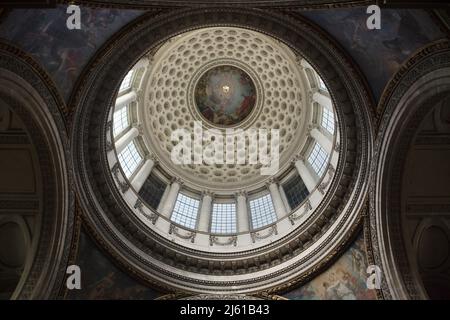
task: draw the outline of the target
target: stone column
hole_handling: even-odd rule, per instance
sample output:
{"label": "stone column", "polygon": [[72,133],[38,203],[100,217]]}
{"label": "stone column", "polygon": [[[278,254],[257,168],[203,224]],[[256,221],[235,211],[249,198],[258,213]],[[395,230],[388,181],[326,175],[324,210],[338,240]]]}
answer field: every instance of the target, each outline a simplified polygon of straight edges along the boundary
{"label": "stone column", "polygon": [[284,204],[287,211],[288,212],[292,211],[291,210],[291,206],[290,208],[289,202],[285,193],[284,189],[280,184],[279,187],[280,194]]}
{"label": "stone column", "polygon": [[237,206],[237,226],[238,226],[237,230],[240,234],[240,232],[245,232],[249,231],[249,219],[247,203],[247,194],[245,191],[241,191],[237,193],[236,192]]}
{"label": "stone column", "polygon": [[167,218],[171,218],[170,217],[174,208],[179,191],[181,187],[181,181],[177,179],[174,179],[171,184],[169,191],[165,200],[161,208],[160,213],[163,216]]}
{"label": "stone column", "polygon": [[278,185],[276,181],[272,179],[273,180],[270,180],[268,184],[268,188],[270,192],[274,207],[275,210],[278,218],[279,219],[283,218],[287,213],[286,209],[282,200],[280,192],[278,188]]}
{"label": "stone column", "polygon": [[134,177],[132,182],[131,183],[132,186],[137,193],[138,193],[145,182],[149,176],[154,166],[157,162],[156,158],[152,155],[149,155],[145,157],[145,162]]}
{"label": "stone column", "polygon": [[150,59],[147,57],[142,57],[133,67],[133,69],[138,70],[136,69],[144,68],[148,67],[150,63]]}
{"label": "stone column", "polygon": [[308,167],[306,166],[304,157],[302,156],[298,156],[293,160],[293,164],[294,164],[297,170],[299,175],[303,181],[308,191],[311,193],[312,191],[316,186],[318,181],[317,176],[318,175],[312,174],[312,173]]}
{"label": "stone column", "polygon": [[306,60],[302,58],[301,57],[300,63],[301,67],[303,67],[305,69],[312,69],[311,65],[306,61],[308,60]]}
{"label": "stone column", "polygon": [[214,196],[215,195],[211,192],[207,191],[202,193],[202,198],[200,212],[199,222],[198,227],[199,231],[208,232],[210,231],[210,224],[212,205],[212,200]]}
{"label": "stone column", "polygon": [[115,112],[126,106],[135,101],[136,101],[137,97],[137,95],[135,91],[131,91],[117,98],[116,101],[114,110]]}
{"label": "stone column", "polygon": [[331,98],[328,96],[318,91],[314,93],[312,97],[313,101],[316,102],[325,108],[329,109],[329,110],[333,111],[332,102]]}
{"label": "stone column", "polygon": [[166,186],[166,187],[161,198],[156,211],[160,213],[162,209],[167,198],[168,194],[170,190],[171,185],[169,182]]}
{"label": "stone column", "polygon": [[331,136],[326,135],[321,131],[319,129],[315,124],[314,126],[310,126],[310,130],[309,133],[312,138],[321,145],[323,149],[327,152],[328,155],[330,155],[332,151],[333,143]]}
{"label": "stone column", "polygon": [[122,137],[115,142],[115,145],[117,154],[121,153],[128,144],[135,138],[139,135],[139,131],[138,128],[134,127],[131,127]]}

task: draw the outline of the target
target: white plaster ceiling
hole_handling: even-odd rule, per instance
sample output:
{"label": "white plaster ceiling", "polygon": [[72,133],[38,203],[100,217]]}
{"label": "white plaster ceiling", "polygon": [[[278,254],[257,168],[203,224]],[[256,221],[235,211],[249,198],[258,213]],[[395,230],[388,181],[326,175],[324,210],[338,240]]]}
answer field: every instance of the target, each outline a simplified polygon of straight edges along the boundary
{"label": "white plaster ceiling", "polygon": [[[271,177],[260,174],[260,164],[230,165],[175,165],[169,157],[174,144],[171,140],[171,132],[182,127],[193,132],[194,121],[202,120],[196,109],[193,94],[196,80],[205,70],[218,65],[235,65],[251,76],[257,88],[257,97],[256,110],[237,127],[244,129],[250,128],[279,129],[280,137],[280,170],[284,170],[289,164],[292,157],[299,153],[306,141],[307,126],[312,120],[312,106],[307,94],[310,89],[306,76],[300,65],[300,58],[289,48],[277,40],[259,32],[235,27],[211,27],[188,32],[172,38],[160,47],[154,55],[151,66],[144,75],[143,88],[139,93],[144,96],[139,107],[138,114],[139,121],[144,123],[144,139],[149,150],[156,155],[164,169],[175,176],[179,177],[192,187],[226,192],[231,190],[255,188],[261,185]],[[210,128],[212,124],[202,121],[205,128]]]}

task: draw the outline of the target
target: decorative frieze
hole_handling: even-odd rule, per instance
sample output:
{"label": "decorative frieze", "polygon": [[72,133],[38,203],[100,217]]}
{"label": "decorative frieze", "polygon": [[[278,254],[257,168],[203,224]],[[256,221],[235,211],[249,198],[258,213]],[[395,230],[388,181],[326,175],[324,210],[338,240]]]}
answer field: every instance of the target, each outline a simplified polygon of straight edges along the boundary
{"label": "decorative frieze", "polygon": [[222,240],[220,239],[224,239],[224,237],[220,237],[216,235],[210,235],[209,239],[210,243],[210,246],[216,245],[223,246],[232,246],[230,245],[236,246],[237,244],[237,238],[239,238],[235,235],[236,236],[225,237],[225,240],[220,241]]}
{"label": "decorative frieze", "polygon": [[317,188],[321,194],[325,194],[325,190],[330,184],[333,178],[335,171],[335,169],[330,163],[327,170],[327,176],[328,178],[326,180],[324,179]]}
{"label": "decorative frieze", "polygon": [[150,221],[151,221],[154,226],[159,217],[159,214],[155,212],[151,211],[151,213],[149,214],[144,211],[143,208],[144,205],[141,199],[138,198],[135,203],[134,208],[138,210],[142,215]]}
{"label": "decorative frieze", "polygon": [[256,240],[262,240],[270,237],[273,235],[277,235],[278,233],[276,224],[273,224],[273,225],[266,229],[264,229],[265,233],[261,231],[256,232],[252,232],[250,233],[252,240],[253,244],[254,242],[255,244]]}
{"label": "decorative frieze", "polygon": [[294,225],[296,220],[298,220],[300,219],[307,214],[307,212],[311,210],[312,208],[309,198],[308,198],[305,203],[304,206],[302,213],[298,213],[298,211],[294,211],[293,213],[289,215],[289,219],[292,225]]}
{"label": "decorative frieze", "polygon": [[124,193],[129,190],[130,186],[129,185],[126,181],[122,181],[121,178],[122,174],[121,173],[120,166],[119,162],[116,162],[112,168],[111,170],[115,179],[115,180],[119,186],[121,192]]}
{"label": "decorative frieze", "polygon": [[181,229],[173,224],[171,224],[169,230],[169,234],[173,234],[182,239],[187,240],[191,240],[189,241],[193,243],[195,242],[195,238],[197,233],[194,231],[186,231],[185,229],[183,233],[181,230]]}

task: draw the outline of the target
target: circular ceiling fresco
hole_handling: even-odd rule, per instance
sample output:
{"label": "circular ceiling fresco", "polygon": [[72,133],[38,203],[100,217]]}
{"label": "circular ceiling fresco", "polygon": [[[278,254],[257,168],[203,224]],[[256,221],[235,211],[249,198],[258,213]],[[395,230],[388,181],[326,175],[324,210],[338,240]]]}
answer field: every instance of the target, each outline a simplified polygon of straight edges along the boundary
{"label": "circular ceiling fresco", "polygon": [[256,90],[253,82],[249,75],[237,67],[226,65],[215,67],[209,70],[202,75],[197,84],[195,90],[195,98],[197,109],[203,117],[214,125],[223,126],[233,126],[239,124],[251,113],[255,106],[256,96]]}
{"label": "circular ceiling fresco", "polygon": [[[301,151],[307,140],[307,126],[313,120],[312,105],[308,98],[307,92],[309,84],[306,72],[302,69],[299,63],[301,58],[287,46],[271,37],[251,30],[235,27],[210,27],[191,31],[178,35],[158,48],[152,58],[152,65],[143,77],[142,86],[144,101],[138,112],[143,124],[144,133],[143,137],[151,153],[155,154],[166,171],[171,175],[179,177],[194,189],[206,188],[215,192],[228,192],[238,189],[262,187],[270,177],[260,174],[261,164],[191,164],[173,165],[171,155],[174,145],[170,135],[174,130],[182,128],[194,133],[196,123],[201,122],[203,129],[216,128],[225,135],[227,128],[279,130],[279,165],[280,172],[288,167],[293,157]],[[255,145],[251,146],[247,140],[246,147],[247,151],[252,151]]]}

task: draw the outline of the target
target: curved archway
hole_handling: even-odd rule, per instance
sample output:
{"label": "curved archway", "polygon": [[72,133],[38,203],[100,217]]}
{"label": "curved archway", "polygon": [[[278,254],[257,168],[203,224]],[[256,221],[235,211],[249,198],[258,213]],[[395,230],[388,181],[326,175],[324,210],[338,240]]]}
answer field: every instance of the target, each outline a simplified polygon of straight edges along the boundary
{"label": "curved archway", "polygon": [[[68,141],[60,110],[64,105],[43,71],[36,63],[19,50],[3,44],[0,50],[0,103],[2,112],[5,116],[1,126],[1,150],[8,153],[8,160],[15,159],[14,163],[1,170],[9,169],[7,185],[1,190],[2,198],[10,198],[10,206],[2,206],[3,214],[0,228],[16,240],[11,244],[9,239],[1,239],[7,241],[7,246],[18,250],[2,250],[4,260],[14,262],[9,266],[15,268],[16,274],[20,276],[15,285],[11,285],[7,298],[18,299],[46,299],[58,297],[64,278],[72,235],[74,200],[74,194],[70,187],[72,181],[67,147]],[[16,132],[15,138],[11,133]],[[4,248],[5,242],[0,245]]]}
{"label": "curved archway", "polygon": [[[448,179],[437,187],[432,180],[445,177],[448,170],[447,154],[448,142],[442,135],[437,139],[426,135],[446,132],[442,130],[443,122],[435,119],[440,113],[442,104],[447,101],[450,94],[450,54],[448,42],[440,42],[422,50],[405,65],[395,78],[388,91],[388,97],[385,102],[375,149],[375,159],[372,170],[370,209],[370,229],[375,263],[383,269],[382,293],[385,298],[400,299],[424,299],[428,297],[422,282],[422,274],[426,265],[433,262],[429,256],[424,256],[424,250],[437,249],[446,250],[447,243],[448,227],[442,229],[443,224],[433,214],[434,209],[426,204],[427,197],[439,197],[441,192],[448,192],[449,188]],[[438,240],[430,238],[430,233],[425,230],[436,227],[445,233]],[[424,148],[428,139],[445,147],[440,150],[435,148]],[[434,198],[431,203],[442,200],[447,201],[444,195],[442,199]],[[445,260],[448,259],[448,254],[443,253]],[[420,170],[415,169],[420,161]]]}

